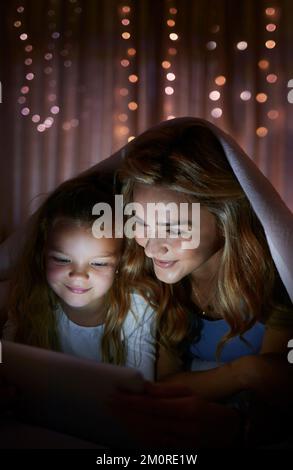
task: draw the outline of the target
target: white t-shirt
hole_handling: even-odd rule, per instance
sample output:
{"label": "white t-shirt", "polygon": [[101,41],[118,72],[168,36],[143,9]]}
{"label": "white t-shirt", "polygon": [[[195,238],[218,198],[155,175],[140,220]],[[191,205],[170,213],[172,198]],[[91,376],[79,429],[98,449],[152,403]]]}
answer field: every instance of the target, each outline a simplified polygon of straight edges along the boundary
{"label": "white t-shirt", "polygon": [[[154,311],[141,295],[132,292],[131,297],[131,307],[125,319],[122,329],[123,341],[125,342],[126,360],[125,366],[138,369],[147,380],[154,380],[154,369],[156,350],[154,334]],[[78,325],[70,320],[60,306],[55,311],[57,322],[57,331],[62,352],[79,357],[93,360],[101,362],[101,342],[105,325],[101,325],[94,327],[87,327]],[[3,331],[3,339],[14,341],[15,325],[8,319]]]}
{"label": "white t-shirt", "polygon": [[[139,294],[133,293],[131,296],[131,307],[125,319],[122,329],[123,341],[125,341],[126,361],[125,366],[135,368],[139,370],[147,380],[154,380],[154,367],[156,350],[155,343],[153,323],[154,319],[154,312],[147,302]],[[61,349],[64,353],[101,362],[101,342],[104,329],[104,325],[92,327],[87,327],[78,325],[70,320],[63,311],[61,307],[56,310],[57,322],[57,328]]]}

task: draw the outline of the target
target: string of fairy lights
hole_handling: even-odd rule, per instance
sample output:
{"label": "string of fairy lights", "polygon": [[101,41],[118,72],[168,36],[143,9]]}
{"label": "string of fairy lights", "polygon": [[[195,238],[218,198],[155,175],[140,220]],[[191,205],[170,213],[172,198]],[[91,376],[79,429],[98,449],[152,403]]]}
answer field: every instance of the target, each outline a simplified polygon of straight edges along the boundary
{"label": "string of fairy lights", "polygon": [[179,35],[176,28],[176,17],[179,10],[173,5],[171,6],[167,4],[167,12],[165,22],[167,29],[167,41],[166,54],[161,63],[164,73],[164,89],[163,91],[165,95],[164,104],[164,114],[166,119],[173,119],[175,116],[175,103],[173,98],[176,88],[176,79],[175,68],[176,66],[175,57],[178,51],[177,48],[177,43],[179,39]]}
{"label": "string of fairy lights", "polygon": [[[56,115],[59,114],[61,106],[58,101],[57,96],[57,81],[54,77],[57,71],[58,56],[62,57],[62,63],[65,69],[69,69],[72,65],[72,61],[70,57],[70,51],[72,48],[72,43],[68,40],[72,35],[72,30],[64,31],[62,39],[62,33],[56,30],[57,24],[55,19],[56,13],[54,6],[54,0],[51,0],[52,7],[47,11],[48,21],[48,39],[47,49],[43,54],[44,65],[42,71],[48,81],[49,91],[46,97],[46,106],[45,116],[41,116],[41,110],[34,110],[29,104],[34,81],[39,78],[34,71],[34,61],[33,56],[35,47],[30,41],[30,34],[25,29],[25,21],[23,18],[25,10],[24,6],[18,6],[16,10],[17,19],[14,22],[14,27],[18,29],[19,39],[23,47],[25,57],[24,62],[25,67],[24,82],[20,89],[19,96],[17,100],[20,106],[20,112],[23,117],[30,118],[37,131],[41,133],[51,128],[55,121]],[[78,4],[77,0],[69,0],[69,4],[72,4],[71,18],[69,18],[73,23],[83,10]],[[65,131],[75,128],[79,125],[79,119],[73,116],[69,119],[64,121],[61,127]],[[63,49],[57,42],[63,40]]]}
{"label": "string of fairy lights", "polygon": [[[56,99],[56,94],[51,94],[48,99],[53,103],[49,110],[50,111],[41,123],[40,112],[34,114],[29,106],[30,96],[34,80],[36,79],[35,73],[33,73],[34,65],[32,56],[34,47],[30,42],[30,37],[28,33],[24,32],[20,32],[19,37],[20,41],[25,45],[23,47],[25,55],[24,63],[25,65],[25,79],[23,84],[20,89],[20,95],[18,98],[18,102],[21,106],[20,111],[22,116],[29,117],[36,126],[37,131],[42,132],[51,127],[54,122],[54,115],[58,114],[59,110],[59,106],[54,103]],[[22,18],[24,13],[24,7],[20,5],[17,9],[18,18],[13,25],[21,31],[24,31],[25,26],[24,21]],[[49,62],[52,60],[53,56],[52,52],[45,52],[44,57],[45,61]],[[45,74],[50,74],[52,71],[52,67],[47,66],[43,69]],[[52,39],[56,39],[59,37],[59,33],[55,32],[52,35]],[[53,47],[48,47],[48,49],[53,49]]]}
{"label": "string of fairy lights", "polygon": [[[58,98],[56,90],[57,80],[54,76],[55,68],[59,67],[60,61],[55,59],[62,57],[64,67],[69,69],[72,65],[70,54],[74,40],[72,30],[62,32],[58,31],[53,5],[47,12],[48,18],[49,39],[46,50],[43,54],[44,66],[41,71],[49,80],[50,91],[46,97],[47,108],[45,114],[41,117],[41,112],[30,105],[30,97],[34,82],[39,78],[35,71],[33,54],[35,46],[31,43],[30,32],[26,30],[23,18],[24,6],[19,5],[16,10],[16,17],[14,21],[14,26],[17,30],[21,47],[23,47],[25,68],[24,79],[19,91],[18,102],[20,106],[20,114],[26,119],[30,119],[38,132],[45,132],[55,124],[55,118],[59,113],[62,105],[61,97]],[[134,24],[136,20],[135,11],[138,7],[138,3],[130,0],[119,5],[117,16],[121,47],[120,68],[121,86],[117,89],[120,97],[119,108],[115,115],[115,129],[120,138],[130,141],[135,137],[132,125],[139,111],[138,94],[138,87],[143,86],[140,82],[137,57],[140,52],[137,48]],[[265,137],[269,131],[269,123],[280,118],[280,112],[276,106],[271,105],[270,94],[270,88],[278,83],[279,77],[275,67],[273,52],[277,47],[277,37],[281,9],[271,6],[264,9],[264,43],[260,49],[263,54],[258,58],[257,65],[260,75],[262,88],[254,92],[249,85],[244,89],[239,90],[239,98],[244,104],[255,100],[258,106],[266,106],[265,111],[261,114],[263,122],[256,127],[256,135],[261,138]],[[164,54],[157,66],[162,68],[163,76],[162,86],[163,106],[164,119],[171,119],[176,117],[176,91],[177,87],[176,72],[176,61],[180,55],[181,37],[184,31],[178,31],[177,24],[177,19],[180,14],[180,3],[176,2],[176,7],[174,0],[165,0],[164,25]],[[206,90],[207,98],[210,103],[210,119],[220,120],[224,114],[223,91],[224,87],[229,87],[229,82],[223,70],[219,70],[212,80],[213,86]],[[207,59],[218,52],[219,41],[219,33],[221,29],[221,24],[212,24],[209,29],[210,38],[205,45]],[[73,129],[79,125],[79,116],[72,116],[61,124],[62,129],[66,131]],[[246,54],[251,45],[243,38],[235,44],[235,54]],[[72,6],[72,18],[78,21],[81,17],[82,9],[77,0],[67,0]],[[289,103],[293,103],[293,78],[287,82],[288,91],[287,98]],[[59,46],[62,39],[63,47]]]}
{"label": "string of fairy lights", "polygon": [[[277,29],[277,25],[276,21],[280,14],[280,11],[272,7],[265,8],[266,23],[265,27],[268,37],[265,42],[265,48],[269,51],[276,47],[276,41],[270,37]],[[277,74],[271,71],[270,62],[267,58],[261,58],[258,62],[258,66],[261,71],[267,72],[266,79],[267,83],[274,84],[277,82],[278,78]],[[214,83],[219,87],[209,92],[209,99],[215,102],[220,102],[221,96],[221,89],[227,82],[225,75],[219,75],[214,78]],[[253,96],[252,91],[248,89],[244,89],[239,92],[239,97],[243,102],[247,102],[251,100]],[[240,40],[235,45],[235,51],[241,53],[245,53],[249,46],[248,42],[245,40]],[[262,91],[258,91],[255,96],[255,100],[260,104],[266,103],[268,99],[268,94]],[[220,105],[211,109],[211,116],[216,119],[221,118],[223,114],[223,110]],[[268,132],[268,128],[264,125],[256,127],[256,133],[258,137],[265,137]],[[267,117],[271,120],[277,119],[279,116],[278,110],[274,109],[269,109],[267,112]],[[214,51],[218,45],[216,40],[211,40],[207,42],[206,47],[208,51]],[[211,32],[215,34],[220,31],[220,25],[213,25],[211,28]]]}
{"label": "string of fairy lights", "polygon": [[127,136],[128,142],[134,139],[135,135],[130,135],[130,129],[127,123],[129,120],[129,113],[135,113],[138,109],[138,104],[136,100],[131,98],[137,94],[135,88],[137,86],[139,79],[138,72],[134,73],[134,69],[136,71],[135,61],[137,52],[133,46],[134,42],[132,25],[134,16],[133,6],[123,4],[118,10],[120,25],[120,36],[123,43],[122,45],[123,55],[120,61],[120,65],[125,72],[124,76],[125,80],[125,85],[119,89],[119,93],[122,98],[122,111],[119,110],[118,117],[119,124],[117,127],[117,131],[120,136]]}

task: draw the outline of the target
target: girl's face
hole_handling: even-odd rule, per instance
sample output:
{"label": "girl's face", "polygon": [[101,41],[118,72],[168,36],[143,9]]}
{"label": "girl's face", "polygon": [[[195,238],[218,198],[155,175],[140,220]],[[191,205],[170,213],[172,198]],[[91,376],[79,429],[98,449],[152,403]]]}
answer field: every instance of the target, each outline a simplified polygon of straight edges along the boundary
{"label": "girl's face", "polygon": [[[157,220],[148,218],[146,222],[147,203],[162,203],[167,204],[171,202],[178,204],[188,202],[184,195],[178,192],[166,189],[159,186],[152,186],[141,184],[136,184],[134,190],[133,197],[133,201],[140,204],[136,213],[137,218],[138,234],[134,236],[138,244],[143,247],[146,256],[152,259],[154,271],[157,278],[166,283],[171,284],[178,282],[186,276],[191,274],[196,278],[204,280],[209,277],[219,260],[219,251],[223,244],[216,223],[216,217],[203,207],[200,207],[200,242],[198,247],[194,248],[190,240],[191,249],[187,249],[188,243],[188,239],[184,238],[179,234],[176,238],[170,238],[167,230],[167,235],[163,238],[142,236],[143,226],[150,225],[153,230],[158,224]],[[178,211],[171,209],[170,214],[163,223],[165,223],[172,234],[172,227],[178,226]],[[162,224],[162,214],[160,214],[160,226]]]}
{"label": "girl's face", "polygon": [[98,239],[93,236],[91,228],[79,227],[67,220],[61,219],[56,222],[49,235],[46,253],[46,275],[48,284],[58,297],[66,304],[71,307],[91,307],[100,306],[103,298],[112,285],[114,279],[116,267],[119,259],[120,241],[112,238],[104,238]]}

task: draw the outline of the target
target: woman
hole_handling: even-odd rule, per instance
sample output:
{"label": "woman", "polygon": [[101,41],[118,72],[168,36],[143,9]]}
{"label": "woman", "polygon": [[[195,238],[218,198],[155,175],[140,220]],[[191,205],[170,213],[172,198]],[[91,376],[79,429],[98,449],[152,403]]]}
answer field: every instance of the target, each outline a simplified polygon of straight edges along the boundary
{"label": "woman", "polygon": [[[126,153],[120,173],[126,202],[135,202],[138,207],[135,220],[139,228],[135,240],[128,243],[128,271],[137,274],[137,282],[141,283],[154,274],[161,283],[160,309],[158,313],[160,341],[158,376],[174,383],[186,385],[204,400],[215,401],[227,399],[243,390],[254,391],[257,397],[275,406],[282,408],[286,400],[289,407],[292,369],[287,364],[288,341],[293,337],[293,325],[292,304],[273,262],[273,257],[285,285],[292,299],[292,275],[286,255],[292,258],[292,253],[286,252],[292,241],[292,217],[263,176],[229,138],[206,122],[190,118],[184,118],[165,123],[144,133]],[[159,211],[157,220],[154,215],[148,216],[148,204],[179,204],[196,202],[201,204],[201,241],[197,248],[191,247],[185,233],[172,238],[172,231],[178,224],[178,210],[170,210],[167,215]],[[195,361],[196,372],[185,372],[174,375],[182,366],[187,353],[200,359]],[[137,397],[137,405],[149,413],[147,399]],[[162,236],[157,234],[158,225],[168,226],[169,234]],[[229,424],[230,436],[235,435],[235,427]],[[176,418],[175,405],[169,417]],[[232,417],[229,410],[221,419]],[[285,220],[288,226],[277,226]],[[197,411],[192,421],[199,417]],[[245,428],[249,427],[245,417]],[[223,407],[216,410],[221,414]],[[188,411],[187,417],[194,415]]]}

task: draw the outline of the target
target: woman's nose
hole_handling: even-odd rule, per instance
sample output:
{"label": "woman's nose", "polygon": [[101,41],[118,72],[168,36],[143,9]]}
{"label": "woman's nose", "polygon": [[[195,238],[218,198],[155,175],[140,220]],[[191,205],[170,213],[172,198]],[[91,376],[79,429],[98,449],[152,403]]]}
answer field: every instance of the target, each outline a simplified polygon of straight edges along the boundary
{"label": "woman's nose", "polygon": [[169,250],[168,244],[167,243],[165,239],[155,238],[149,238],[145,246],[145,252],[146,256],[153,258],[158,256],[166,254]]}

